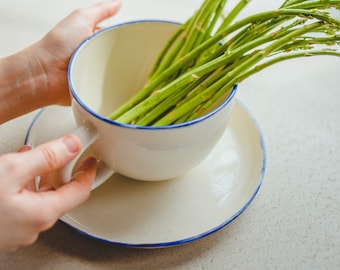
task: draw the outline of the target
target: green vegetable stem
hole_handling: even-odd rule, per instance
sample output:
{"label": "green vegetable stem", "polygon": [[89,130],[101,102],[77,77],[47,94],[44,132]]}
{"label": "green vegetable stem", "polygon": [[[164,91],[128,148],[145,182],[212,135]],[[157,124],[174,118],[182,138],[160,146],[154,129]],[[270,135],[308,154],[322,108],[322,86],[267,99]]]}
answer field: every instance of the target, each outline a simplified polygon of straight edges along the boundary
{"label": "green vegetable stem", "polygon": [[200,7],[173,35],[160,53],[147,82],[138,92],[108,116],[112,120],[127,124],[149,126],[170,125],[192,120],[203,115],[229,94],[234,85],[238,84],[249,77],[274,64],[293,58],[321,55],[340,56],[339,48],[340,42],[340,20],[332,16],[331,9],[340,11],[340,0],[286,0],[278,9],[262,12],[237,20],[240,13],[250,1],[246,0],[240,0],[227,15],[222,16],[227,6],[227,0],[205,0]]}

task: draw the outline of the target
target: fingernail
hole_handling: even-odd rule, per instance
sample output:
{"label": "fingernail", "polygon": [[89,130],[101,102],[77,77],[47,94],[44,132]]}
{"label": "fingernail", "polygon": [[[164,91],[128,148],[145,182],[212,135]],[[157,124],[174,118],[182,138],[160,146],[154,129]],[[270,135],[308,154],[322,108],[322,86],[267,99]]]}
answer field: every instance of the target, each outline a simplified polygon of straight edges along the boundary
{"label": "fingernail", "polygon": [[78,170],[79,171],[84,171],[97,164],[97,159],[93,157],[89,157],[85,159],[84,159],[81,164]]}
{"label": "fingernail", "polygon": [[31,147],[27,145],[22,145],[22,147],[21,145],[17,151],[18,152],[25,152],[31,150]]}
{"label": "fingernail", "polygon": [[70,152],[75,153],[75,152],[79,152],[80,148],[80,145],[78,139],[73,136],[70,135],[63,137],[62,142],[63,140],[63,142]]}

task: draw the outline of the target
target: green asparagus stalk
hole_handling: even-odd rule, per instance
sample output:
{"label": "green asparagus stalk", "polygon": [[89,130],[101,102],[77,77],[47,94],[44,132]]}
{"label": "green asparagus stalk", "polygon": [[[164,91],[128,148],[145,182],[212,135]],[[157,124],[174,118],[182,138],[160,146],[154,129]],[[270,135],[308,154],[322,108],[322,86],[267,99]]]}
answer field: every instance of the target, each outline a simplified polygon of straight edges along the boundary
{"label": "green asparagus stalk", "polygon": [[145,86],[118,109],[109,115],[110,119],[128,124],[145,125],[169,125],[195,119],[208,111],[229,94],[233,86],[271,65],[294,58],[318,55],[324,55],[339,56],[339,44],[340,20],[329,15],[328,8],[334,8],[340,11],[340,0],[286,0],[277,10],[261,12],[236,21],[237,16],[250,1],[241,0],[224,19],[221,15],[228,1],[224,0],[205,0],[202,5],[178,30],[171,38],[160,54]]}

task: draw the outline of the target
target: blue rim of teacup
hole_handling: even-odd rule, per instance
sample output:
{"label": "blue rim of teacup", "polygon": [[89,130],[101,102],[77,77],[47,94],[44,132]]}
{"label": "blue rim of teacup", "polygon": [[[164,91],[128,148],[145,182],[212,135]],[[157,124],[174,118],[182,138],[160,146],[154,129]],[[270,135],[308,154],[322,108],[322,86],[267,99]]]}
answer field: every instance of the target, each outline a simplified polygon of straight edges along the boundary
{"label": "blue rim of teacup", "polygon": [[238,86],[237,84],[234,85],[231,92],[228,96],[218,107],[206,114],[193,120],[185,122],[179,124],[175,124],[163,126],[144,126],[128,124],[121,123],[110,119],[104,116],[99,114],[93,110],[82,101],[74,88],[71,77],[71,73],[74,61],[81,49],[89,42],[96,37],[113,29],[121,27],[127,25],[139,23],[164,23],[171,24],[180,25],[180,23],[172,21],[164,20],[135,20],[133,21],[125,22],[104,28],[89,37],[82,42],[76,49],[72,55],[69,63],[68,70],[68,85],[73,97],[82,108],[83,108],[93,116],[105,122],[118,126],[135,129],[155,130],[164,129],[170,129],[179,128],[191,125],[196,124],[210,117],[215,114],[223,108],[232,100],[236,93]]}

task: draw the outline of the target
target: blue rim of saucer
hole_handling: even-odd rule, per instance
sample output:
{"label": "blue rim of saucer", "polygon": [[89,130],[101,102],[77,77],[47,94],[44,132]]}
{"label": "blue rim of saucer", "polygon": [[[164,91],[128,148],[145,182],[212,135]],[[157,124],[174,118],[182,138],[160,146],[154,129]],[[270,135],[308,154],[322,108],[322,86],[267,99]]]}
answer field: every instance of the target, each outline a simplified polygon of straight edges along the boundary
{"label": "blue rim of saucer", "polygon": [[[257,195],[260,188],[263,182],[266,169],[267,159],[266,149],[263,134],[257,122],[254,117],[244,105],[238,99],[237,101],[243,109],[247,112],[248,116],[252,121],[259,135],[260,141],[260,145],[263,152],[263,156],[261,172],[257,185],[252,194],[249,198],[247,202],[236,212],[222,223],[209,230],[193,236],[174,241],[163,242],[157,243],[130,243],[115,241],[110,240],[87,233],[83,231],[60,219],[59,221],[67,226],[76,232],[87,237],[91,239],[97,240],[101,242],[127,247],[134,248],[143,248],[147,249],[166,248],[185,244],[199,240],[208,236],[222,229],[240,216],[248,207]],[[32,129],[40,116],[46,108],[42,108],[37,114],[34,118],[29,127],[26,134],[24,143],[28,144]]]}
{"label": "blue rim of saucer", "polygon": [[121,246],[133,248],[153,249],[173,247],[181,245],[196,241],[206,237],[222,229],[228,225],[236,219],[245,211],[255,198],[258,193],[263,182],[266,169],[267,159],[266,148],[263,134],[257,122],[254,117],[246,107],[238,100],[237,101],[241,106],[247,113],[249,117],[252,121],[255,127],[258,132],[260,140],[260,145],[263,152],[263,158],[261,172],[259,181],[253,193],[248,200],[243,206],[229,218],[219,225],[211,229],[199,234],[186,238],[178,240],[165,242],[155,243],[128,243],[116,241],[107,240],[107,239],[92,235],[72,226],[66,222],[59,220],[63,223],[70,227],[74,230],[80,234],[85,236],[105,243],[118,245]]}
{"label": "blue rim of saucer", "polygon": [[151,130],[170,129],[179,128],[195,124],[200,122],[210,117],[219,111],[227,105],[234,97],[237,91],[238,86],[239,85],[235,84],[227,98],[216,108],[210,112],[200,117],[193,120],[178,124],[169,125],[165,126],[142,126],[129,124],[125,124],[112,120],[97,113],[85,104],[80,98],[74,88],[72,80],[70,75],[72,71],[73,64],[78,54],[86,44],[95,38],[113,29],[121,27],[128,25],[140,23],[164,23],[169,24],[180,25],[180,23],[172,21],[162,20],[136,20],[122,23],[104,28],[89,37],[82,42],[76,49],[72,55],[68,67],[68,74],[67,72],[68,79],[68,83],[70,91],[73,97],[79,105],[83,108],[93,116],[103,121],[111,124],[128,128],[139,129]]}

